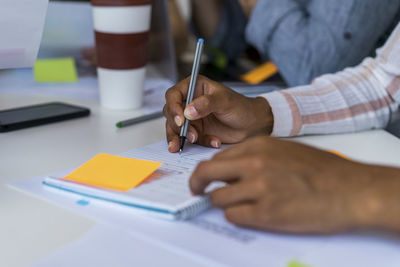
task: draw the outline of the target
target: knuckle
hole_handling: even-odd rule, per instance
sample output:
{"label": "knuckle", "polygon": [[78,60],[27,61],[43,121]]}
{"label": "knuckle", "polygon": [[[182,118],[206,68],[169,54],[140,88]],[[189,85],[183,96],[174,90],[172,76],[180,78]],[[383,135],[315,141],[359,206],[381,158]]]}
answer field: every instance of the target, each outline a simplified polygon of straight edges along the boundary
{"label": "knuckle", "polygon": [[205,166],[207,162],[206,161],[202,161],[198,163],[197,168],[197,169],[201,169],[205,167],[203,166]]}
{"label": "knuckle", "polygon": [[207,81],[208,80],[205,76],[200,74],[199,76],[198,74],[198,81],[203,82],[203,81]]}
{"label": "knuckle", "polygon": [[256,155],[249,159],[250,162],[249,163],[251,167],[251,169],[257,171],[263,169],[266,165],[267,160],[266,160],[265,156],[261,155]]}
{"label": "knuckle", "polygon": [[221,152],[216,154],[212,157],[212,160],[217,160],[223,158],[223,154]]}
{"label": "knuckle", "polygon": [[168,103],[168,101],[169,99],[174,90],[173,86],[172,88],[168,89],[165,94],[165,98]]}
{"label": "knuckle", "polygon": [[211,104],[212,98],[212,96],[208,95],[204,95],[200,98],[202,99],[199,101],[202,109],[207,110],[209,109]]}
{"label": "knuckle", "polygon": [[221,192],[219,191],[215,191],[210,194],[211,201],[213,204],[214,205],[218,207],[223,205],[223,196],[221,196]]}
{"label": "knuckle", "polygon": [[254,192],[258,195],[265,195],[265,193],[269,191],[270,187],[270,183],[269,182],[265,177],[261,176],[256,176],[253,181],[254,185]]}
{"label": "knuckle", "polygon": [[197,180],[192,176],[189,180],[189,188],[193,191],[197,189]]}
{"label": "knuckle", "polygon": [[193,173],[194,174],[198,175],[202,173],[204,169],[206,169],[207,162],[203,161],[199,163],[198,163]]}
{"label": "knuckle", "polygon": [[227,220],[228,221],[235,224],[237,223],[236,214],[236,213],[233,209],[229,209],[229,208],[224,211],[224,215]]}
{"label": "knuckle", "polygon": [[173,122],[172,124],[170,120],[167,120],[166,123],[166,129],[168,134],[175,134],[175,131],[173,125],[174,127]]}

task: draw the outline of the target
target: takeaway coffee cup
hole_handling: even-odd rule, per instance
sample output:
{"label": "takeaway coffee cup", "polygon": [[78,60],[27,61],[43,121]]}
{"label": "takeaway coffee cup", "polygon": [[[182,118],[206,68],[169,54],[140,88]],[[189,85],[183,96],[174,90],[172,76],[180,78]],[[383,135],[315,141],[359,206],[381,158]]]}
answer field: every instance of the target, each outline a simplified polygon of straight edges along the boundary
{"label": "takeaway coffee cup", "polygon": [[98,69],[98,75],[100,94],[100,102],[103,107],[122,110],[127,109],[136,109],[141,107],[142,103],[148,53],[148,41],[150,25],[151,9],[152,0],[91,0],[93,11]]}

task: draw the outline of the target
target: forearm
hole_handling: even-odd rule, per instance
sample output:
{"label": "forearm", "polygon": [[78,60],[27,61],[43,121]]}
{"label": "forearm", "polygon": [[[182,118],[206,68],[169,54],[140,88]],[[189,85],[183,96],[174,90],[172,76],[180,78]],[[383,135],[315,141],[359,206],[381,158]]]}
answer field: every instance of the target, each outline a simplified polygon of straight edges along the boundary
{"label": "forearm", "polygon": [[192,12],[193,16],[192,24],[192,28],[195,34],[206,39],[208,45],[216,48],[223,52],[228,59],[235,60],[240,53],[246,48],[247,44],[245,40],[244,33],[247,22],[247,19],[238,1],[226,0],[219,0],[215,1],[211,0],[204,1],[200,0],[193,0],[193,8]]}
{"label": "forearm", "polygon": [[220,19],[221,12],[222,6],[222,0],[192,0],[192,18],[198,32],[203,38],[209,39],[214,36],[218,26]]}
{"label": "forearm", "polygon": [[291,136],[313,134],[328,134],[361,131],[376,128],[383,128],[388,124],[392,112],[396,112],[399,105],[388,92],[386,83],[393,83],[397,79],[393,77],[384,82],[378,77],[371,73],[370,68],[375,64],[373,60],[368,60],[364,65],[335,74],[323,76],[310,85],[284,90],[263,95],[268,100],[273,112],[275,121],[273,133],[274,136]]}
{"label": "forearm", "polygon": [[335,74],[325,75],[315,80],[314,84],[271,93],[263,95],[270,104],[274,118],[273,136],[291,136],[309,134],[328,134],[358,131],[385,127],[391,118],[392,113],[398,112],[400,100],[400,23],[383,48],[379,49],[375,59],[368,58],[360,65]]}
{"label": "forearm", "polygon": [[380,229],[392,231],[400,233],[400,169],[370,165],[365,167],[368,171],[368,175],[370,175],[370,184],[369,188],[363,192],[355,193],[353,210],[355,217],[355,227],[359,228],[376,229]]}

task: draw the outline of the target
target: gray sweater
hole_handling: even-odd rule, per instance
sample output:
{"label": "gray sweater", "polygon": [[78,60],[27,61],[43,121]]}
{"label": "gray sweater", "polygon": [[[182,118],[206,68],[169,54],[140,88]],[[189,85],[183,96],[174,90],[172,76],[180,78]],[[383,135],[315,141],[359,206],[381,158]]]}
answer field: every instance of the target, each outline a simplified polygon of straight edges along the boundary
{"label": "gray sweater", "polygon": [[350,66],[354,66],[360,63],[366,56],[373,56],[375,49],[383,44],[394,27],[400,19],[400,0],[259,0],[256,5],[248,21],[236,0],[224,0],[224,7],[222,13],[221,20],[214,38],[208,42],[224,51],[229,58],[234,58],[249,44],[256,47],[265,60],[272,59],[279,68],[281,75],[290,86],[309,84],[314,78],[323,74],[336,72]]}

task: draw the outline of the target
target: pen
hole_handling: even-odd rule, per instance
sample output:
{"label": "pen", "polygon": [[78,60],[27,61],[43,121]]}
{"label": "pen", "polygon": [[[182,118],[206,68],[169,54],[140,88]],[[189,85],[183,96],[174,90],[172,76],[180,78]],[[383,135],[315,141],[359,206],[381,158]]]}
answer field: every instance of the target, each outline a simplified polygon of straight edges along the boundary
{"label": "pen", "polygon": [[[192,102],[196,85],[199,71],[199,66],[202,52],[204,43],[204,39],[200,38],[197,43],[194,60],[192,70],[189,86],[188,91],[186,103],[185,107],[190,103]],[[180,154],[183,150],[183,149],[185,142],[189,125],[189,120],[185,118],[185,120],[180,132],[180,150],[179,148]]]}
{"label": "pen", "polygon": [[159,112],[157,112],[149,114],[134,118],[122,121],[116,123],[116,127],[119,128],[135,124],[149,120],[162,117],[163,116],[163,112],[161,111]]}

